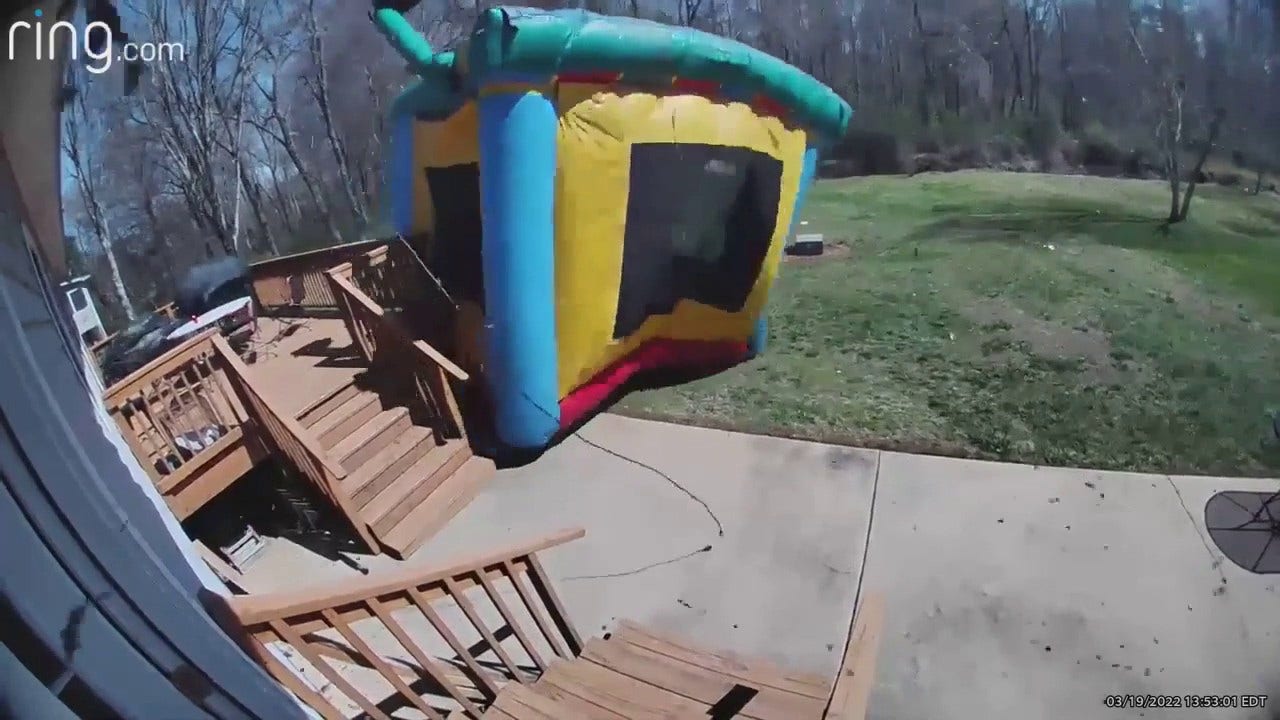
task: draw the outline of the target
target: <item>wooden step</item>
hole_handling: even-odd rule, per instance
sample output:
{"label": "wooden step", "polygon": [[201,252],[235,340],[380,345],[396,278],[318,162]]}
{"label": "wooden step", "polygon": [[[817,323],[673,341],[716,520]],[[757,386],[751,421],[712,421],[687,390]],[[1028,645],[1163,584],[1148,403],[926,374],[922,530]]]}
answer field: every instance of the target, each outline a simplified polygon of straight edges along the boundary
{"label": "wooden step", "polygon": [[311,428],[313,434],[325,448],[330,448],[362,426],[383,409],[377,394],[369,391],[363,391],[354,395],[315,423]]}
{"label": "wooden step", "polygon": [[333,447],[330,453],[346,471],[352,472],[373,457],[390,444],[411,426],[408,410],[403,407],[394,407],[380,412],[367,422]]}
{"label": "wooden step", "polygon": [[376,497],[368,503],[361,513],[377,535],[384,534],[392,528],[442,484],[447,477],[457,471],[470,456],[470,449],[463,441],[453,440],[432,449],[391,483]]}
{"label": "wooden step", "polygon": [[711,706],[646,683],[583,659],[555,666],[538,681],[535,691],[545,683],[609,711],[626,720],[663,720],[674,717],[683,718],[708,717]]}
{"label": "wooden step", "polygon": [[554,685],[539,682],[529,687],[532,695],[542,698],[551,707],[556,707],[558,717],[566,713],[573,713],[590,720],[630,720],[626,716],[595,704],[590,701]]}
{"label": "wooden step", "polygon": [[379,540],[392,556],[403,559],[414,551],[437,532],[451,519],[466,506],[495,474],[495,466],[491,460],[471,455],[458,471],[447,477],[441,485],[422,502],[412,508],[407,515]]}
{"label": "wooden step", "polygon": [[358,510],[366,505],[409,468],[435,447],[432,431],[428,428],[412,425],[391,444],[350,474],[342,483]]}
{"label": "wooden step", "polygon": [[759,720],[819,720],[823,715],[827,700],[788,692],[768,685],[753,683],[639,646],[629,644],[615,635],[609,641],[594,639],[587,643],[578,662],[584,659],[615,672],[704,704],[708,708],[724,701],[740,685],[756,690],[739,716]]}
{"label": "wooden step", "polygon": [[591,720],[591,716],[566,706],[562,703],[535,692],[529,687],[513,681],[504,688],[491,708],[484,713],[484,717],[499,720]]}
{"label": "wooden step", "polygon": [[362,390],[353,381],[348,381],[314,401],[297,415],[300,424],[304,427],[310,427]]}
{"label": "wooden step", "polygon": [[684,638],[647,627],[623,618],[608,638],[612,642],[622,642],[640,647],[754,686],[770,687],[790,693],[825,701],[830,696],[832,684],[830,678],[819,674],[798,672],[761,658],[749,658],[727,652],[714,652],[700,647]]}

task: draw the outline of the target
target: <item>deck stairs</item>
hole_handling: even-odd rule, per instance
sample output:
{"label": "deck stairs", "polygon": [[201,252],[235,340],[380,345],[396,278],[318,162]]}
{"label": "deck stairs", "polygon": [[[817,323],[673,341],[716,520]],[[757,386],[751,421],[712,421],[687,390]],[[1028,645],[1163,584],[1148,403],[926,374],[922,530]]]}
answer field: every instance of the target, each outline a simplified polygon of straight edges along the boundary
{"label": "deck stairs", "polygon": [[572,660],[558,660],[532,684],[509,683],[482,717],[504,720],[625,720],[719,718],[745,718],[753,720],[817,720],[823,717],[833,689],[829,678],[787,671],[769,662],[707,651],[679,638],[668,636],[624,620],[611,634],[588,641],[580,655]]}
{"label": "deck stairs", "polygon": [[279,681],[326,720],[343,720],[355,716],[384,720],[409,716],[438,720],[493,718],[497,720],[713,720],[863,720],[874,680],[876,655],[883,626],[884,596],[870,592],[859,600],[835,678],[784,667],[770,659],[746,657],[714,650],[686,638],[622,619],[608,635],[583,642],[538,555],[586,535],[581,528],[560,531],[527,542],[429,566],[415,564],[333,584],[231,598],[231,607],[245,634],[245,647]]}
{"label": "deck stairs", "polygon": [[387,553],[400,559],[410,555],[470,501],[495,471],[492,461],[474,455],[466,438],[439,438],[431,418],[417,417],[410,404],[397,400],[406,396],[394,386],[369,386],[369,372],[330,392],[299,415],[298,421],[336,465],[347,473],[340,483],[354,511]]}

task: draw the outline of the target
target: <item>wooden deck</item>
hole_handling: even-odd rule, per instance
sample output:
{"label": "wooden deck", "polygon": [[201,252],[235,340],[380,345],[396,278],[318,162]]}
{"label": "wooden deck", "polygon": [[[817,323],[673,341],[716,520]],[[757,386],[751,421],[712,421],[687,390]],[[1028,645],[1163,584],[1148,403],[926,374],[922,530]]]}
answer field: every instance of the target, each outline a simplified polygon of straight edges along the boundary
{"label": "wooden deck", "polygon": [[493,462],[474,456],[455,394],[472,378],[419,334],[422,319],[443,314],[422,297],[423,271],[406,246],[373,241],[352,244],[256,263],[251,268],[258,319],[254,334],[244,346],[233,349],[215,328],[187,341],[108,389],[103,400],[133,451],[176,516],[183,520],[269,457],[315,489],[345,519],[358,542],[370,553],[386,552],[401,558],[412,552],[467,504],[494,472]]}
{"label": "wooden deck", "polygon": [[583,642],[538,555],[583,536],[582,529],[569,529],[519,545],[423,568],[411,566],[330,585],[315,585],[278,593],[244,595],[233,598],[230,605],[246,636],[245,645],[267,670],[326,720],[366,717],[390,720],[404,710],[436,720],[613,720],[723,718],[750,720],[861,720],[865,718],[885,609],[883,596],[873,592],[861,599],[843,647],[843,659],[834,678],[799,672],[763,659],[740,656],[700,646],[680,636],[661,633],[623,619],[606,636]]}
{"label": "wooden deck", "polygon": [[280,409],[296,418],[317,402],[353,381],[356,375],[366,369],[358,347],[353,344],[342,318],[287,318],[267,317],[258,319],[258,327],[244,355],[249,368],[249,377]]}

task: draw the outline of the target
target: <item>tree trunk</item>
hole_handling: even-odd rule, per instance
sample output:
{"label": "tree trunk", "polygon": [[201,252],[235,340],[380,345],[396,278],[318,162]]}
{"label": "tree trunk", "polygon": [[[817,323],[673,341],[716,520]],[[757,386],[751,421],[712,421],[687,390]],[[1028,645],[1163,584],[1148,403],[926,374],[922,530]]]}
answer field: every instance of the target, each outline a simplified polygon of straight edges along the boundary
{"label": "tree trunk", "polygon": [[341,240],[341,234],[333,217],[332,208],[324,201],[317,182],[312,176],[302,159],[294,139],[294,133],[279,106],[279,99],[276,88],[276,80],[273,76],[270,91],[260,84],[259,89],[270,105],[270,113],[268,117],[276,126],[277,134],[272,137],[282,148],[295,168],[316,211],[321,214],[330,237],[336,242]]}
{"label": "tree trunk", "polygon": [[[1176,222],[1184,221],[1188,218],[1192,199],[1198,184],[1198,180],[1202,173],[1202,169],[1211,153],[1219,134],[1224,116],[1223,111],[1218,111],[1212,119],[1206,136],[1189,179],[1181,205],[1178,209]],[[1173,202],[1177,203],[1176,193]]]}
{"label": "tree trunk", "polygon": [[110,234],[110,225],[106,209],[98,192],[100,175],[103,170],[84,145],[82,131],[88,129],[91,115],[85,105],[85,98],[81,94],[65,122],[62,137],[62,149],[70,162],[71,175],[76,183],[92,230],[106,257],[111,281],[115,295],[129,322],[133,322],[136,318],[134,307],[121,273]]}
{"label": "tree trunk", "polygon": [[245,165],[241,164],[238,170],[241,188],[249,205],[262,238],[271,254],[278,256],[280,251],[265,214],[261,190],[259,184],[251,178]]}
{"label": "tree trunk", "polygon": [[928,42],[919,8],[919,0],[912,0],[912,11],[918,40],[924,80],[918,96],[918,111],[922,125],[929,126],[932,122],[931,96],[934,91],[934,78]]}
{"label": "tree trunk", "polygon": [[1178,163],[1175,161],[1171,163],[1166,162],[1171,194],[1171,201],[1169,214],[1167,220],[1167,224],[1171,225],[1179,222],[1183,219],[1181,216],[1181,204],[1180,200],[1181,188],[1181,180],[1178,174]]}
{"label": "tree trunk", "polygon": [[351,172],[349,159],[346,147],[338,131],[332,113],[329,94],[327,64],[324,55],[324,44],[315,15],[314,0],[308,2],[308,31],[311,36],[309,47],[314,68],[314,77],[307,80],[316,101],[331,153],[335,162],[344,195],[357,223],[363,226],[367,223],[367,209],[361,201]]}
{"label": "tree trunk", "polygon": [[1007,6],[1002,5],[1003,16],[1001,30],[1005,37],[1006,45],[1009,49],[1010,63],[1014,81],[1014,86],[1007,111],[1005,111],[1006,116],[1012,116],[1017,110],[1019,103],[1024,96],[1022,66],[1022,61],[1011,33],[1010,25],[1007,15]]}
{"label": "tree trunk", "polygon": [[109,236],[109,229],[107,220],[103,217],[100,241],[106,257],[113,288],[131,325],[136,319],[136,313],[122,276],[119,263],[112,243]]}
{"label": "tree trunk", "polygon": [[1060,110],[1060,118],[1063,128],[1070,131],[1078,129],[1080,125],[1075,116],[1074,110],[1077,93],[1071,69],[1071,62],[1068,50],[1068,32],[1066,20],[1066,13],[1059,1],[1056,5],[1059,41],[1059,69],[1063,83]]}

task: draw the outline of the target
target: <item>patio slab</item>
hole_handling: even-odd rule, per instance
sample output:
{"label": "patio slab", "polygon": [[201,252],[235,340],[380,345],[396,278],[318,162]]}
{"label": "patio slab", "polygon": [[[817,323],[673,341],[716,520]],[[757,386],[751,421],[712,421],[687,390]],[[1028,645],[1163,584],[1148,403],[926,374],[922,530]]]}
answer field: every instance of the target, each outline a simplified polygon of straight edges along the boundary
{"label": "patio slab", "polygon": [[[863,555],[877,462],[876,452],[602,415],[580,433],[597,446],[572,437],[530,466],[500,472],[490,486],[410,562],[426,562],[526,539],[566,527],[585,526],[587,537],[545,553],[543,560],[581,633],[599,636],[623,617],[685,635],[709,647],[772,658],[798,669],[835,676],[849,624]],[[647,469],[623,457],[650,465]]]}
{"label": "patio slab", "polygon": [[[603,415],[532,465],[500,472],[482,494],[406,564],[423,565],[533,538],[565,527],[584,526],[587,537],[545,553],[543,559],[581,633],[597,636],[625,617],[688,636],[704,646],[771,658],[805,672],[835,673],[858,590],[885,593],[887,608],[869,717],[895,720],[1005,717],[1057,719],[1131,717],[1272,718],[1280,699],[1280,579],[1248,573],[1221,557],[1204,528],[1204,505],[1217,490],[1275,490],[1275,480],[1178,477],[1036,467],[858,450]],[[254,592],[355,577],[355,571],[285,542],[275,541],[249,572]],[[1110,710],[1102,705],[1105,695],[1112,694],[1270,694],[1267,709]],[[373,572],[405,564],[382,557],[362,558]]]}
{"label": "patio slab", "polygon": [[1112,710],[1102,706],[1106,694],[1269,693],[1280,704],[1280,616],[1275,578],[1250,574],[1224,560],[1207,538],[1203,522],[1203,505],[1218,489],[1271,490],[1275,481],[1161,476],[1045,468],[884,453],[862,593],[884,591],[888,608],[870,717],[899,720],[989,717],[1052,718],[1164,717],[1271,718],[1270,710]]}

